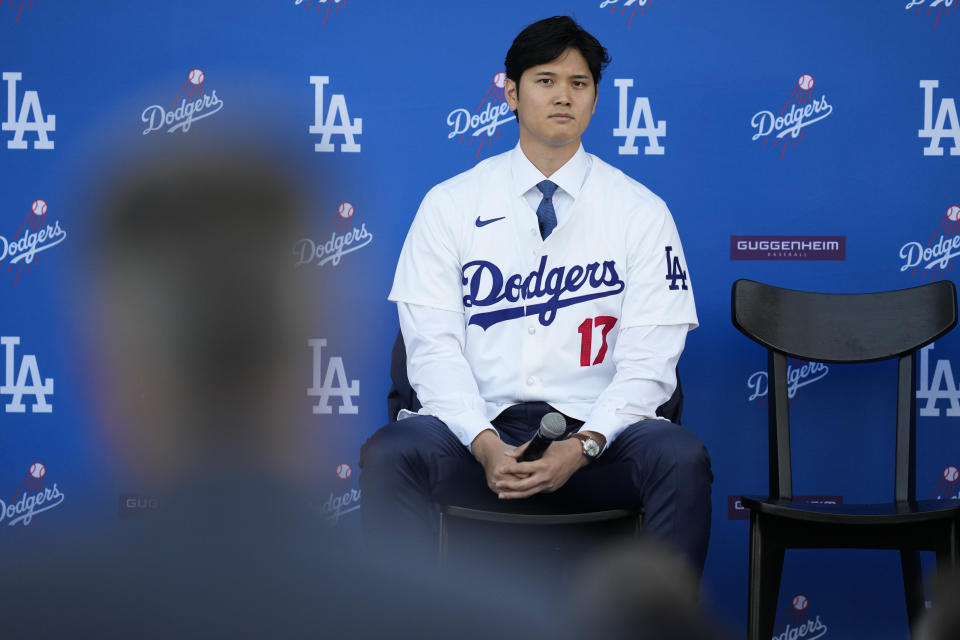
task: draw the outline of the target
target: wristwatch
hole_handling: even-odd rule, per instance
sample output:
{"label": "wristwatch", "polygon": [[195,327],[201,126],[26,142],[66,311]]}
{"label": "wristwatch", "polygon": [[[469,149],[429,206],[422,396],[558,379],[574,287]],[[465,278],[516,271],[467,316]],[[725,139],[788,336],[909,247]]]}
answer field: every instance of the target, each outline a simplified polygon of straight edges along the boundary
{"label": "wristwatch", "polygon": [[580,433],[575,433],[570,436],[581,441],[583,454],[591,461],[596,460],[600,453],[600,446],[598,442],[588,435]]}

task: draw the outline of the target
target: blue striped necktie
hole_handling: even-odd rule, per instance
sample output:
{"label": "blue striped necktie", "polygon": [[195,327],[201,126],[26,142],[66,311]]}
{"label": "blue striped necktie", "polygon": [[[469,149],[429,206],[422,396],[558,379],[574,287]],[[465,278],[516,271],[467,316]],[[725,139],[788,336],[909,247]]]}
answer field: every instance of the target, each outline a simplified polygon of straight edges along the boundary
{"label": "blue striped necktie", "polygon": [[549,180],[544,180],[536,185],[543,195],[543,198],[536,212],[542,237],[545,240],[555,228],[557,225],[556,213],[552,201],[552,197],[558,187],[559,186]]}

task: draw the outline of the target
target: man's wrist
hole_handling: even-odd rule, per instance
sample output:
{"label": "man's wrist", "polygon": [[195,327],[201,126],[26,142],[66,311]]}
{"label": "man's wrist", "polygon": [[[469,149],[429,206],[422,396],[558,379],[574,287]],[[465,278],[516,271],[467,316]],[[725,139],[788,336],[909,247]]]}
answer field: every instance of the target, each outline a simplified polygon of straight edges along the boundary
{"label": "man's wrist", "polygon": [[499,443],[500,439],[498,433],[491,427],[480,432],[473,440],[470,445],[470,450],[476,459],[482,464],[487,447],[495,443]]}

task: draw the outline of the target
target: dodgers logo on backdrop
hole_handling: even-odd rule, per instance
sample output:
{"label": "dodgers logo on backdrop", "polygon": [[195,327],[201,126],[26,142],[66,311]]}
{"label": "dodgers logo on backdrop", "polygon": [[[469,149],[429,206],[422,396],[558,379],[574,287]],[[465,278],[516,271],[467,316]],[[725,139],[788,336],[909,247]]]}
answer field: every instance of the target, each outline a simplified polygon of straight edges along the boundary
{"label": "dodgers logo on backdrop", "polygon": [[903,261],[900,267],[901,272],[910,271],[910,277],[919,275],[922,280],[929,274],[932,282],[938,275],[943,279],[952,266],[952,261],[960,255],[960,205],[951,205],[947,209],[936,231],[928,242],[910,241],[901,246],[898,257]]}
{"label": "dodgers logo on backdrop", "polygon": [[363,222],[358,228],[354,224],[355,207],[351,202],[342,202],[338,206],[332,222],[318,241],[307,238],[301,239],[295,243],[293,251],[298,266],[312,262],[318,267],[330,266],[336,268],[343,262],[344,256],[369,246],[373,239],[373,235]]}
{"label": "dodgers logo on backdrop", "polygon": [[32,202],[28,211],[15,236],[8,240],[5,236],[0,235],[0,265],[6,261],[8,273],[16,266],[16,274],[14,278],[14,286],[18,284],[21,273],[25,267],[27,272],[39,262],[37,254],[60,244],[66,237],[66,231],[61,228],[59,220],[55,220],[52,225],[47,222],[48,203],[38,198]]}
{"label": "dodgers logo on backdrop", "polygon": [[937,359],[932,375],[930,371],[930,354],[934,350],[935,342],[920,350],[920,362],[918,374],[918,388],[916,394],[916,400],[925,402],[920,409],[920,417],[937,417],[941,416],[941,410],[936,403],[943,401],[947,402],[945,417],[960,417],[960,388],[957,387],[950,360],[944,358]]}
{"label": "dodgers logo on backdrop", "polygon": [[195,68],[190,70],[177,96],[168,109],[156,104],[149,106],[142,112],[141,119],[146,126],[142,134],[158,133],[162,131],[168,133],[188,133],[194,122],[207,118],[221,111],[225,103],[217,96],[215,89],[207,93],[204,86],[205,74],[203,70]]}
{"label": "dodgers logo on backdrop", "polygon": [[794,148],[803,138],[807,127],[825,119],[833,113],[833,106],[827,102],[826,94],[821,94],[819,98],[814,97],[813,89],[815,82],[811,74],[803,74],[798,79],[796,85],[783,106],[779,111],[767,110],[758,111],[749,122],[754,130],[752,141],[763,139],[762,145],[766,146],[770,136],[774,138],[772,146],[776,148],[782,142],[779,159],[782,159],[788,144]]}
{"label": "dodgers logo on backdrop", "polygon": [[[727,505],[728,507],[728,520],[749,520],[750,516],[750,511],[742,502],[742,497],[738,495],[728,495]],[[843,496],[837,495],[795,495],[792,499],[796,502],[800,502],[812,504],[821,504],[832,505],[843,504]]]}
{"label": "dodgers logo on backdrop", "polygon": [[935,16],[933,20],[933,29],[936,29],[941,17],[947,18],[954,7],[955,0],[909,0],[906,4],[904,8],[907,12],[915,9],[915,15],[921,15],[922,12],[928,17],[934,14],[934,10],[936,10]]}
{"label": "dodgers logo on backdrop", "polygon": [[[18,22],[24,10],[31,8],[34,0],[11,0],[11,2],[6,5],[8,9],[13,9],[16,13],[15,22]],[[2,6],[1,2],[0,6]]]}
{"label": "dodgers logo on backdrop", "polygon": [[[559,309],[604,297],[618,294],[624,290],[625,284],[617,272],[615,261],[593,262],[585,265],[557,266],[547,271],[548,255],[540,258],[538,269],[527,274],[513,274],[505,277],[497,264],[483,260],[475,260],[462,265],[462,283],[469,292],[463,299],[464,308],[473,308],[493,306],[505,301],[512,303],[523,302],[515,306],[484,312],[471,311],[468,325],[475,325],[485,330],[497,323],[527,316],[537,315],[541,326],[549,326],[554,320]],[[572,296],[585,286],[590,292]],[[544,300],[530,304],[526,301]]]}
{"label": "dodgers logo on backdrop", "polygon": [[0,387],[0,396],[10,396],[9,401],[3,405],[3,410],[8,413],[26,413],[26,406],[23,401],[24,396],[33,396],[34,400],[29,410],[33,413],[52,413],[53,408],[47,396],[53,396],[54,386],[53,378],[42,378],[40,373],[36,356],[32,354],[24,354],[17,360],[16,348],[20,343],[20,336],[0,336],[0,343],[4,350],[4,365],[2,383]]}
{"label": "dodgers logo on backdrop", "polygon": [[36,138],[33,142],[33,150],[51,150],[55,148],[55,144],[49,137],[49,133],[55,131],[56,117],[53,113],[45,116],[36,90],[25,90],[18,110],[18,98],[17,84],[22,80],[23,76],[21,72],[2,72],[2,79],[7,85],[7,108],[6,119],[0,126],[0,130],[13,132],[13,138],[7,141],[7,149],[28,150],[28,143],[25,139],[25,133],[31,132],[36,134]]}
{"label": "dodgers logo on backdrop", "polygon": [[937,115],[934,123],[933,114],[935,104],[934,89],[938,89],[940,85],[938,80],[921,80],[919,84],[924,96],[923,117],[923,128],[919,130],[918,137],[929,139],[928,145],[923,148],[923,156],[944,156],[944,150],[940,143],[946,138],[948,145],[951,139],[950,156],[960,156],[960,126],[955,99],[951,97],[941,98],[937,106]]}
{"label": "dodgers logo on backdrop", "polygon": [[[619,16],[624,16],[627,20],[627,28],[630,29],[634,19],[636,17],[642,17],[645,10],[652,5],[652,0],[600,0],[599,9],[607,9],[609,6],[609,14],[614,15],[619,7]],[[639,9],[639,16],[637,14],[637,9]]]}
{"label": "dodgers logo on backdrop", "polygon": [[352,488],[340,494],[331,491],[325,501],[318,505],[313,506],[312,509],[319,510],[320,514],[323,518],[336,524],[338,524],[341,517],[352,512],[358,511],[361,507],[362,491],[358,488]]}
{"label": "dodgers logo on backdrop", "polygon": [[[815,362],[806,362],[800,365],[800,361],[795,360],[793,365],[788,358],[787,377],[787,383],[788,397],[792,402],[798,394],[799,390],[824,378],[829,372],[829,367],[825,363]],[[748,377],[747,385],[751,392],[747,399],[749,403],[759,399],[761,405],[768,394],[768,373],[765,369],[753,373]]]}
{"label": "dodgers logo on backdrop", "polygon": [[29,526],[38,514],[54,509],[63,503],[65,496],[54,482],[52,487],[45,486],[47,471],[46,466],[40,462],[34,462],[29,467],[20,486],[8,503],[0,498],[0,522],[12,527],[19,524],[25,527]]}
{"label": "dodgers logo on backdrop", "polygon": [[938,478],[936,485],[932,491],[929,499],[938,500],[956,500],[960,499],[960,469],[955,465],[948,465],[942,471]]}
{"label": "dodgers logo on backdrop", "polygon": [[666,120],[654,120],[650,99],[644,96],[635,98],[632,111],[628,111],[628,91],[634,84],[634,80],[627,78],[616,78],[613,83],[619,89],[619,98],[618,127],[613,129],[613,137],[624,137],[624,143],[618,147],[618,155],[638,155],[639,150],[635,143],[637,138],[646,138],[647,143],[644,149],[644,155],[665,155],[665,148],[660,142],[661,137],[666,138]]}
{"label": "dodgers logo on backdrop", "polygon": [[327,347],[327,339],[321,338],[308,340],[308,344],[312,350],[313,358],[313,384],[307,391],[308,397],[317,397],[317,402],[313,407],[313,414],[332,414],[333,410],[329,400],[334,396],[340,398],[340,405],[337,409],[337,414],[358,414],[359,408],[354,402],[354,398],[359,398],[359,379],[348,380],[342,357],[337,356],[329,357],[325,365],[323,358],[323,347]]}
{"label": "dodgers logo on backdrop", "polygon": [[816,640],[823,637],[827,634],[828,628],[818,615],[812,617],[809,611],[810,602],[806,595],[798,594],[792,597],[783,617],[779,622],[783,624],[775,624],[773,640]]}
{"label": "dodgers logo on backdrop", "polygon": [[310,12],[312,7],[315,6],[313,13],[319,14],[324,8],[322,24],[325,25],[331,13],[331,7],[335,13],[339,13],[341,6],[345,5],[346,0],[293,0],[294,6],[298,7],[303,6],[307,12]]}
{"label": "dodgers logo on backdrop", "polygon": [[490,84],[476,108],[472,110],[463,107],[455,108],[447,114],[446,123],[449,128],[448,139],[456,139],[459,146],[466,140],[468,146],[473,146],[476,141],[476,157],[478,157],[484,145],[490,147],[499,136],[500,126],[516,119],[505,98],[506,73],[497,71],[493,76]]}
{"label": "dodgers logo on backdrop", "polygon": [[[351,119],[347,107],[345,94],[332,94],[325,121],[323,117],[324,93],[324,86],[330,83],[330,76],[310,76],[310,83],[314,85],[315,93],[315,123],[309,127],[309,133],[321,135],[321,141],[315,144],[315,152],[334,152],[338,150],[342,152],[355,153],[361,151],[361,146],[354,138],[362,133],[362,118]],[[330,139],[335,135],[343,135],[344,141],[337,149]]]}

